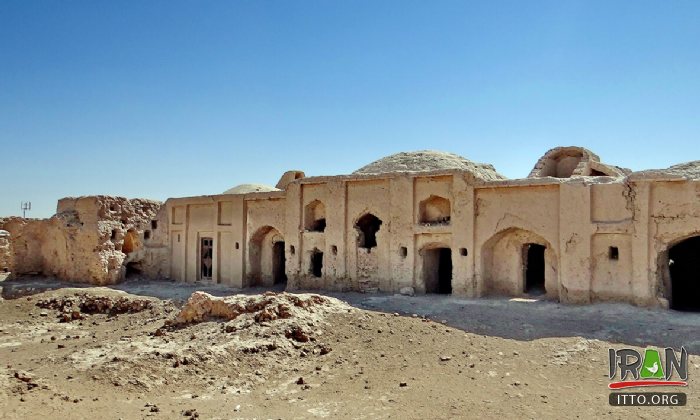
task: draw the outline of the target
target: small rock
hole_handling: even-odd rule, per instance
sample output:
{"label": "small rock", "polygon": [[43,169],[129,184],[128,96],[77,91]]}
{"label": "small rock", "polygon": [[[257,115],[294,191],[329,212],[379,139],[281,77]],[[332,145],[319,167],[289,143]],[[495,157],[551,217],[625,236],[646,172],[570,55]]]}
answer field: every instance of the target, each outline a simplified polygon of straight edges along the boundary
{"label": "small rock", "polygon": [[444,361],[443,362],[451,360],[451,356],[450,356],[442,355],[444,356],[440,356],[440,361]]}

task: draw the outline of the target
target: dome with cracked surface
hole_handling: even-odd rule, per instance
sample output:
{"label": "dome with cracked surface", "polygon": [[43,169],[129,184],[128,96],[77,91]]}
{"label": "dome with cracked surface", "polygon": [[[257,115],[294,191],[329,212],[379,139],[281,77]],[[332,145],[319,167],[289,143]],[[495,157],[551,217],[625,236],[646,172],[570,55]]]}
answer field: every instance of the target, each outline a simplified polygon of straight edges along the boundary
{"label": "dome with cracked surface", "polygon": [[240,184],[223,192],[223,194],[245,194],[249,193],[262,192],[281,191],[281,190],[272,186],[263,184]]}
{"label": "dome with cracked surface", "polygon": [[380,159],[365,166],[353,172],[353,174],[360,175],[394,173],[408,173],[423,172],[446,171],[453,170],[470,172],[480,178],[488,180],[494,180],[505,179],[505,177],[498,173],[492,165],[474,162],[456,154],[437,151],[423,150],[425,151],[405,152],[393,154]]}

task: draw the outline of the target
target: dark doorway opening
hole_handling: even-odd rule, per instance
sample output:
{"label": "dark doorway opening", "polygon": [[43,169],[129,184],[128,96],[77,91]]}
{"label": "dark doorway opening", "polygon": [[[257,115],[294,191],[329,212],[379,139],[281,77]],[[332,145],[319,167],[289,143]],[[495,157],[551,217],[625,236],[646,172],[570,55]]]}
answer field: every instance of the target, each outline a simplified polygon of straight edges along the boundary
{"label": "dark doorway opening", "polygon": [[311,274],[316,277],[322,277],[323,261],[323,252],[316,250],[311,255]]}
{"label": "dark doorway opening", "polygon": [[213,238],[201,238],[200,253],[200,280],[212,280],[213,262]]}
{"label": "dark doorway opening", "polygon": [[525,262],[524,273],[525,271],[525,279],[524,292],[530,294],[537,295],[546,294],[545,283],[545,246],[537,244],[526,244],[523,250]]}
{"label": "dark doorway opening", "polygon": [[358,240],[358,246],[362,248],[370,249],[377,246],[376,234],[380,229],[382,222],[379,218],[370,213],[368,213],[361,217],[356,223],[355,227],[359,230],[360,234]]}
{"label": "dark doorway opening", "polygon": [[448,294],[452,294],[452,262],[451,249],[447,248],[435,248],[423,251],[424,257],[423,268],[426,293]]}
{"label": "dark doorway opening", "polygon": [[135,278],[141,276],[142,272],[141,262],[139,261],[137,262],[130,262],[126,264],[126,267],[125,278]]}
{"label": "dark doorway opening", "polygon": [[287,278],[285,270],[285,255],[284,251],[285,247],[285,242],[281,241],[273,243],[273,284],[282,284],[287,282]]}
{"label": "dark doorway opening", "polygon": [[671,294],[670,305],[671,309],[685,311],[700,311],[700,236],[696,236],[685,240],[674,246],[669,251],[669,268],[671,279]]}

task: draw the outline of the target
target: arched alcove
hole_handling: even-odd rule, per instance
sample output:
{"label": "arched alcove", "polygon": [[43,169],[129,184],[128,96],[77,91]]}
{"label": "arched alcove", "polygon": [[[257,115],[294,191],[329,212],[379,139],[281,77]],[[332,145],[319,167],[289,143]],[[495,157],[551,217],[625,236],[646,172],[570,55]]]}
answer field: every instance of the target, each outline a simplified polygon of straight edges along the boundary
{"label": "arched alcove", "polygon": [[326,227],[326,215],[325,206],[320,200],[314,200],[305,206],[304,213],[304,226],[306,231],[320,232],[324,232]]}
{"label": "arched alcove", "polygon": [[449,200],[443,197],[432,195],[428,198],[420,202],[419,209],[419,222],[426,224],[449,224],[451,215],[451,205]]}

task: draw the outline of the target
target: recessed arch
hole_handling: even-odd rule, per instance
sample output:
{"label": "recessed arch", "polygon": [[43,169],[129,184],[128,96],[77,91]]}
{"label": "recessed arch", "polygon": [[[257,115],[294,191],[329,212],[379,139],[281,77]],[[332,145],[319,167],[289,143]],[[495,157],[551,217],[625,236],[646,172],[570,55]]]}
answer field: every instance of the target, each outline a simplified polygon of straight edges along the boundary
{"label": "recessed arch", "polygon": [[320,232],[324,232],[326,227],[326,214],[325,205],[319,200],[314,200],[305,206],[304,211],[304,226],[306,231]]}
{"label": "recessed arch", "polygon": [[432,195],[419,203],[419,222],[426,224],[449,224],[451,215],[451,204],[449,200],[440,196]]}
{"label": "recessed arch", "polygon": [[247,275],[249,286],[271,286],[277,283],[283,283],[286,279],[284,264],[285,259],[284,252],[284,238],[280,232],[275,228],[271,226],[263,226],[256,230],[249,240],[249,269]]}
{"label": "recessed arch", "polygon": [[[531,231],[518,228],[509,228],[497,233],[484,243],[481,254],[482,290],[490,294],[503,294],[513,296],[518,296],[526,294],[538,294],[539,285],[544,286],[542,291],[550,298],[559,299],[558,262],[555,250],[548,241],[541,236]],[[542,276],[541,283],[535,281],[537,276]]]}

